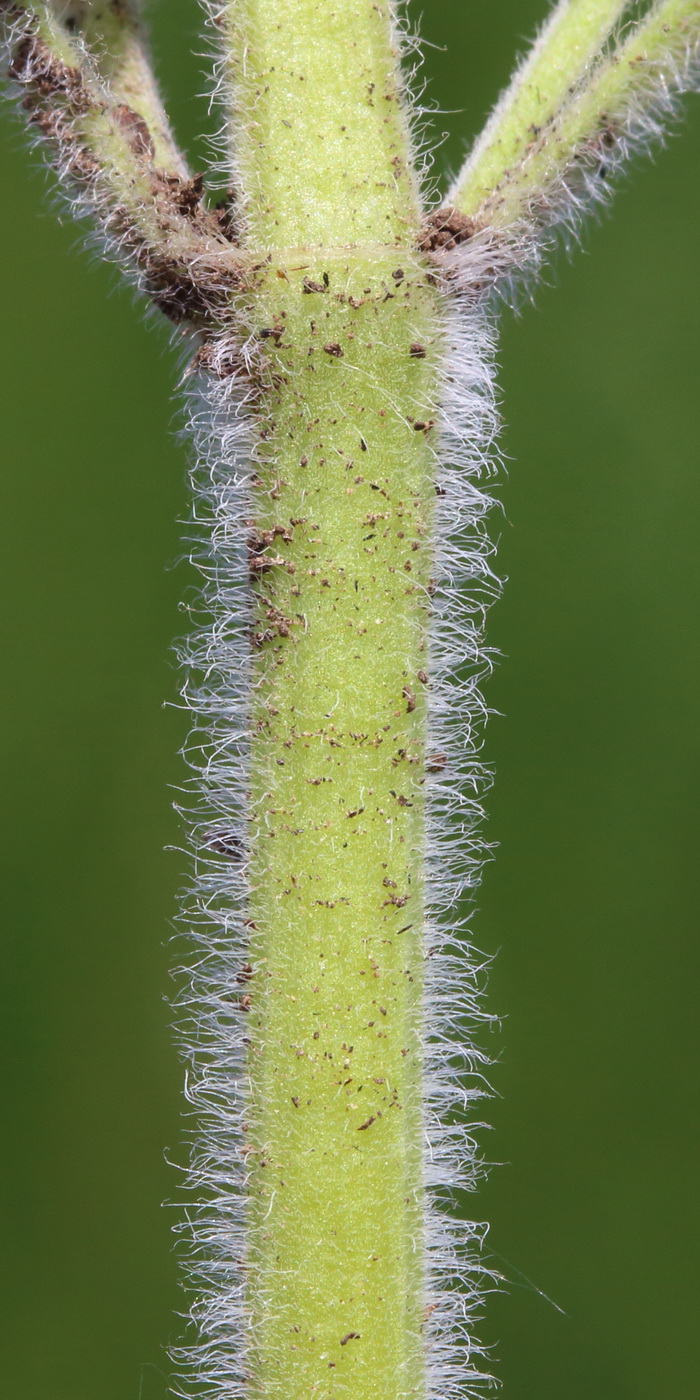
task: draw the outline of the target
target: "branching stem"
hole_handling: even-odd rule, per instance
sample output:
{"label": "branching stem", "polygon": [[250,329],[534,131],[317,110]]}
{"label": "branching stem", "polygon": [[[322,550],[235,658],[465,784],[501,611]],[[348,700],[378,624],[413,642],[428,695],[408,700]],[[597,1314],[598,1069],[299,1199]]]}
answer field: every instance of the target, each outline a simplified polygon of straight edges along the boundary
{"label": "branching stem", "polygon": [[248,547],[254,594],[249,868],[250,970],[241,996],[250,1042],[246,1148],[250,1333],[248,1361],[250,1395],[280,1400],[328,1393],[360,1400],[424,1400],[425,1259],[421,1105],[426,712],[430,665],[427,641],[433,542],[435,404],[441,345],[440,301],[427,261],[414,250],[421,216],[411,166],[390,6],[366,0],[330,7],[307,0],[248,0],[225,7],[237,172],[247,245],[258,259],[267,252],[247,314],[260,390],[259,438]]}
{"label": "branching stem", "polygon": [[[227,206],[209,209],[201,177],[190,175],[162,109],[133,0],[0,0],[0,33],[15,89],[32,130],[42,137],[79,213],[93,214],[107,248],[196,346],[190,382],[202,390],[193,424],[202,454],[197,486],[212,524],[202,568],[210,619],[191,645],[196,682],[186,694],[204,729],[192,742],[197,766],[195,960],[185,992],[193,1070],[187,1090],[201,1117],[191,1181],[206,1199],[194,1228],[201,1291],[192,1311],[200,1331],[192,1360],[197,1395],[265,1400],[413,1400],[471,1394],[482,1380],[471,1328],[477,1290],[468,1284],[478,1227],[463,1226],[464,1255],[428,1207],[428,1185],[475,1181],[478,1161],[464,1113],[479,1090],[466,1087],[457,1064],[478,1073],[482,1058],[468,1039],[456,1049],[424,998],[430,955],[449,977],[448,1032],[460,997],[474,1018],[476,973],[461,949],[457,971],[450,961],[449,924],[427,944],[429,780],[451,762],[449,749],[434,751],[428,716],[451,710],[444,670],[451,643],[471,669],[458,698],[461,759],[468,783],[442,845],[458,834],[465,851],[452,887],[448,859],[440,867],[434,906],[447,907],[480,864],[474,829],[483,774],[472,726],[484,716],[478,689],[483,613],[494,591],[482,521],[489,502],[475,482],[487,460],[494,429],[487,294],[539,262],[552,223],[574,220],[633,142],[655,135],[674,94],[695,79],[700,41],[700,0],[658,0],[626,30],[627,0],[562,0],[499,105],[442,209],[425,219],[413,165],[393,0],[210,0],[226,114]],[[435,522],[448,519],[442,497],[467,538],[446,547]],[[425,1105],[444,1109],[435,1133]],[[442,567],[448,603],[434,596]],[[435,1285],[434,1254],[448,1287]]]}
{"label": "branching stem", "polygon": [[155,167],[187,180],[189,176],[186,160],[177,145],[162,103],[146,46],[140,18],[140,6],[132,0],[120,0],[116,5],[104,0],[53,0],[49,7],[55,14],[62,28],[76,40],[83,42],[94,64],[95,69],[116,104],[125,104],[140,117],[148,131]]}

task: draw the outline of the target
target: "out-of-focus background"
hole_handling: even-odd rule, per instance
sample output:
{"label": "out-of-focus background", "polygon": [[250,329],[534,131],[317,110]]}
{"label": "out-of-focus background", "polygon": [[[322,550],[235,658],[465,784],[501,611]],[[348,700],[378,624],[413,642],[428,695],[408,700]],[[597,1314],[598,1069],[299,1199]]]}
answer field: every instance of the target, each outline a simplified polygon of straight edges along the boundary
{"label": "out-of-focus background", "polygon": [[[557,264],[519,319],[504,317],[500,375],[508,462],[503,516],[494,518],[506,595],[490,615],[490,642],[506,654],[488,690],[497,711],[486,744],[497,774],[487,834],[501,845],[482,889],[473,935],[494,960],[488,1004],[503,1016],[485,1152],[499,1166],[466,1211],[491,1220],[490,1261],[510,1282],[489,1304],[483,1328],[508,1400],[689,1400],[697,1395],[698,1277],[698,910],[700,906],[700,467],[697,382],[700,374],[700,103],[691,101],[680,136],[623,184],[611,215],[585,233],[585,252]],[[171,804],[184,770],[176,755],[187,728],[177,698],[172,642],[186,625],[177,603],[194,581],[179,559],[187,448],[176,440],[175,361],[164,326],[146,323],[112,270],[84,252],[76,228],[46,199],[45,178],[8,112],[1,113],[0,305],[2,774],[2,972],[4,1236],[0,1315],[4,1393],[20,1400],[164,1400],[168,1386],[165,1347],[180,1335],[178,1273],[170,1233],[181,1185],[165,1156],[182,1159],[181,1077],[168,1026],[169,936],[185,866]],[[432,119],[439,168],[454,168],[547,6],[544,0],[432,0],[425,13],[427,98],[443,110]],[[196,134],[214,129],[206,105],[196,0],[161,0],[150,7],[157,66],[181,136],[199,165],[204,149]]]}

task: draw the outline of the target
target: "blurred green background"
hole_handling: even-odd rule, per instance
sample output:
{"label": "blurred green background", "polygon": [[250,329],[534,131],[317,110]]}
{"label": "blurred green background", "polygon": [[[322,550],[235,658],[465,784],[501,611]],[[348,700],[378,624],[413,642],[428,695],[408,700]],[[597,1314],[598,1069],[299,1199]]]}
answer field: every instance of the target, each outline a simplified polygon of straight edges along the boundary
{"label": "blurred green background", "polygon": [[[559,259],[533,305],[504,321],[501,364],[506,450],[505,515],[494,519],[507,591],[490,618],[490,641],[506,654],[488,690],[497,717],[486,741],[498,782],[489,799],[489,836],[501,846],[487,873],[473,930],[479,946],[495,954],[488,1003],[503,1016],[486,1153],[498,1166],[469,1210],[491,1220],[491,1260],[511,1282],[489,1305],[484,1326],[508,1400],[687,1400],[698,1395],[698,956],[700,752],[700,487],[697,383],[700,366],[700,105],[690,102],[682,134],[620,189],[612,216],[585,232],[585,255]],[[22,1400],[164,1400],[168,1382],[164,1348],[179,1335],[177,1267],[169,1232],[180,1182],[164,1157],[182,1158],[181,1075],[168,1031],[169,935],[184,868],[171,801],[184,772],[176,755],[187,725],[179,709],[171,643],[185,625],[177,604],[193,580],[179,560],[187,450],[176,441],[175,359],[161,324],[145,325],[129,294],[46,199],[44,177],[6,112],[0,157],[2,540],[2,808],[3,1266],[0,1274],[3,1394]],[[544,0],[432,0],[423,19],[429,99],[445,111],[432,118],[440,169],[454,167],[547,6]],[[183,140],[201,163],[196,133],[213,129],[204,99],[196,0],[163,0],[151,8],[157,63]]]}

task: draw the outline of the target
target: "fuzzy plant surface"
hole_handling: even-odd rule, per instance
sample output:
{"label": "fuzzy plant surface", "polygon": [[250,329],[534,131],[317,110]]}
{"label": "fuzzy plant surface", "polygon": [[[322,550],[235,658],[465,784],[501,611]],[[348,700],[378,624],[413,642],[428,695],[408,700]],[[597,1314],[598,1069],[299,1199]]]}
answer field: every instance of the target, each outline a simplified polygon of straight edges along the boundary
{"label": "fuzzy plant surface", "polygon": [[209,172],[192,173],[172,134],[150,64],[139,7],[130,0],[0,1],[0,26],[8,88],[71,206],[106,252],[174,326],[194,442],[192,553],[202,574],[201,606],[183,655],[193,728],[186,756],[193,772],[188,818],[195,872],[186,912],[193,953],[182,984],[178,1018],[188,1061],[187,1093],[200,1121],[190,1171],[200,1208],[188,1222],[194,1342],[177,1353],[176,1393],[220,1400],[424,1400],[477,1394],[490,1385],[489,1366],[474,1331],[487,1274],[479,1259],[484,1226],[450,1218],[450,1193],[480,1176],[475,1133],[487,1064],[480,1042],[480,961],[455,913],[484,859],[478,828],[487,773],[481,755],[484,614],[498,587],[485,519],[497,456],[492,367],[497,312],[536,276],[559,231],[576,236],[583,215],[606,198],[620,163],[658,138],[700,70],[700,0],[560,0],[447,193],[427,194],[417,168],[405,62],[416,47],[389,0],[213,0],[205,7],[221,133]]}

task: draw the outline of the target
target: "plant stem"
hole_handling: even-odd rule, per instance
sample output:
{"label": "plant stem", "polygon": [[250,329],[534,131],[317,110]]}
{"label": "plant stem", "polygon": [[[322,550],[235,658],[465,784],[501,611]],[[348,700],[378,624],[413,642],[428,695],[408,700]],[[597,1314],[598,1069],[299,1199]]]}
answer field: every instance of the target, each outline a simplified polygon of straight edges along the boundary
{"label": "plant stem", "polygon": [[230,86],[230,129],[232,156],[247,219],[247,242],[256,250],[315,246],[323,249],[361,243],[414,245],[421,212],[412,168],[391,6],[386,0],[349,0],[329,8],[315,0],[230,0],[218,8],[226,34],[225,67]]}
{"label": "plant stem", "polygon": [[[577,67],[576,46],[572,47],[569,67],[559,71],[545,33],[523,72],[522,81],[539,68],[547,122],[529,131],[522,129],[530,90],[515,79],[512,100],[497,108],[482,137],[451,190],[448,201],[473,221],[473,227],[498,232],[517,228],[521,221],[532,219],[542,227],[562,220],[574,223],[590,200],[604,197],[607,177],[637,145],[645,146],[662,134],[663,120],[673,111],[677,94],[696,85],[700,38],[700,0],[657,0],[610,52]],[[610,29],[617,5],[611,0],[599,8],[609,10]],[[560,79],[567,76],[574,81],[565,88]]]}
{"label": "plant stem", "polygon": [[[200,182],[190,180],[169,131],[136,31],[124,23],[99,22],[91,7],[64,6],[60,15],[47,4],[27,5],[20,0],[0,2],[0,43],[7,56],[9,75],[21,95],[21,105],[30,126],[46,140],[75,213],[94,215],[108,252],[119,261],[172,320],[201,326],[223,307],[230,309],[231,295],[242,275],[240,253],[233,247],[217,216],[203,207]],[[107,54],[102,46],[108,38],[118,44],[114,53]],[[80,10],[86,33],[81,30],[72,9]]]}
{"label": "plant stem", "polygon": [[586,143],[593,143],[594,152],[603,137],[602,156],[614,144],[630,119],[647,139],[658,134],[658,127],[654,119],[654,105],[668,106],[671,95],[687,82],[687,71],[697,59],[700,36],[700,0],[660,0],[632,31],[613,56],[600,66],[583,90],[564,112],[549,141],[535,151],[519,177],[492,213],[497,226],[513,221],[533,198],[552,185],[585,149]]}
{"label": "plant stem", "polygon": [[[273,269],[261,295],[268,321],[284,325],[284,337],[274,354],[266,405],[271,434],[260,461],[253,560],[256,596],[251,819],[251,1083],[250,1143],[251,1296],[260,1395],[301,1397],[333,1378],[332,1393],[363,1399],[423,1395],[423,1237],[421,1085],[424,793],[428,613],[432,544],[433,463],[426,424],[434,409],[437,324],[435,295],[414,255],[374,252],[316,256],[281,283]],[[304,293],[304,276],[322,284],[327,275],[328,292]]]}
{"label": "plant stem", "polygon": [[[190,177],[166,124],[130,0],[56,0],[53,4],[0,0],[0,33],[11,78],[29,123],[46,141],[78,212],[94,213],[106,246],[197,347],[191,367],[206,399],[195,414],[212,528],[203,569],[214,622],[194,639],[199,688],[189,701],[202,720],[197,819],[196,957],[183,998],[192,1015],[190,1100],[202,1111],[191,1181],[208,1196],[194,1229],[201,1292],[191,1311],[201,1330],[193,1358],[196,1394],[263,1400],[414,1400],[468,1393],[485,1378],[472,1364],[475,1261],[462,1248],[479,1230],[465,1225],[459,1241],[428,1209],[426,1183],[473,1182],[479,1162],[461,1111],[479,1091],[460,1082],[458,1065],[479,1073],[479,1051],[448,1039],[462,1009],[475,1018],[474,968],[462,943],[456,973],[447,922],[435,942],[441,953],[426,976],[426,834],[438,808],[426,810],[426,781],[448,758],[428,751],[428,697],[436,676],[434,717],[458,713],[464,791],[447,799],[461,815],[444,834],[431,904],[444,910],[479,866],[474,827],[483,772],[472,728],[485,713],[477,687],[484,610],[494,593],[482,520],[490,501],[476,486],[495,431],[486,298],[540,258],[555,219],[574,220],[632,144],[655,135],[676,91],[697,80],[700,0],[657,0],[623,38],[607,45],[626,0],[562,0],[494,115],[447,204],[424,219],[413,168],[391,0],[208,0],[220,36],[231,192],[220,208],[208,208],[201,176]],[[443,519],[464,536],[446,542],[434,523],[439,434]],[[424,985],[449,997],[447,1012],[424,1014]],[[464,686],[447,677],[451,645],[470,670]],[[441,599],[432,602],[438,568],[449,577]],[[448,849],[461,844],[461,872]]]}
{"label": "plant stem", "polygon": [[186,163],[175,142],[160,96],[141,32],[140,7],[134,0],[119,0],[118,4],[94,3],[89,0],[54,0],[50,8],[69,34],[81,36],[90,52],[96,69],[116,102],[125,103],[144,120],[151,137],[154,163],[158,168],[183,177],[188,175]]}
{"label": "plant stem", "polygon": [[425,1263],[421,1104],[426,714],[435,452],[432,444],[442,335],[440,297],[426,260],[414,251],[420,223],[388,7],[363,0],[330,9],[307,0],[262,0],[227,7],[246,246],[262,263],[246,319],[256,342],[259,432],[249,545],[254,594],[249,867],[250,968],[243,975],[249,1082],[247,1127],[249,1395],[272,1400],[331,1394],[361,1400],[418,1400],[425,1395]]}
{"label": "plant stem", "polygon": [[482,203],[524,158],[529,147],[570,99],[622,14],[629,5],[629,0],[561,0],[494,111],[450,193],[449,202],[469,217],[474,215]]}

